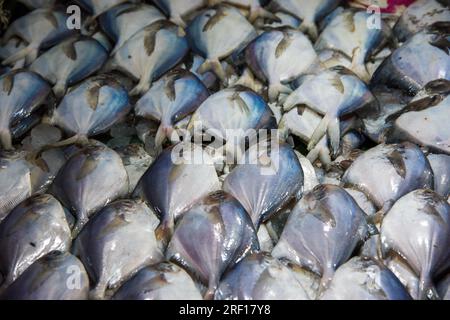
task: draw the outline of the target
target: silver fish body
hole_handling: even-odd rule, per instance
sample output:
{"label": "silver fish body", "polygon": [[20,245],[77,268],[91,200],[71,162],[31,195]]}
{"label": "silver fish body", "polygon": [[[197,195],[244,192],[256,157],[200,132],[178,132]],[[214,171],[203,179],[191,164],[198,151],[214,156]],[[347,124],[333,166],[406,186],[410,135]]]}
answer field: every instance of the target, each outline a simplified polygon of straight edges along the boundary
{"label": "silver fish body", "polygon": [[434,174],[434,186],[433,190],[437,193],[441,195],[442,197],[447,198],[450,194],[450,156],[442,154],[431,154],[427,156],[427,157],[431,167]]}

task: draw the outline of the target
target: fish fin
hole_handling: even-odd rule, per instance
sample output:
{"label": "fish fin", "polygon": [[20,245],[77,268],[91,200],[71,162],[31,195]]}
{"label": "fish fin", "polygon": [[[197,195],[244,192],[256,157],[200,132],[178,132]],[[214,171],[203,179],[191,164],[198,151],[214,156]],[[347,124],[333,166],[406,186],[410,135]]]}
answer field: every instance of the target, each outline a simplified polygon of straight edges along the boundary
{"label": "fish fin", "polygon": [[75,46],[75,41],[69,41],[63,45],[62,48],[63,51],[66,56],[70,59],[74,61],[77,59],[77,54]]}
{"label": "fish fin", "polygon": [[315,23],[314,22],[306,21],[306,20],[302,22],[299,28],[300,31],[308,35],[312,41],[313,41],[317,40],[318,36],[318,29]]}
{"label": "fish fin", "polygon": [[182,28],[186,28],[187,26],[186,22],[184,21],[180,15],[175,15],[177,16],[172,16],[170,17],[170,21],[171,21]]}
{"label": "fish fin", "polygon": [[281,22],[281,19],[271,12],[262,7],[258,7],[256,8],[251,8],[249,13],[248,20],[252,23],[258,18],[262,18],[270,20],[274,22]]}
{"label": "fish fin", "polygon": [[170,136],[173,130],[174,129],[170,126],[165,125],[161,123],[159,127],[158,128],[155,139],[155,147],[157,148],[161,148],[164,141],[168,138],[170,138]]}
{"label": "fish fin", "polygon": [[329,124],[332,119],[330,115],[326,114],[314,131],[311,137],[307,147],[308,150],[312,150],[326,133]]}
{"label": "fish fin", "polygon": [[218,7],[216,10],[214,15],[207,21],[203,27],[202,32],[206,32],[211,29],[224,18],[227,14],[223,7]]}
{"label": "fish fin", "polygon": [[420,278],[419,285],[419,296],[421,300],[440,300],[439,294],[433,284],[428,272],[422,271]]}
{"label": "fish fin", "polygon": [[371,77],[364,63],[364,59],[361,56],[361,47],[357,47],[353,50],[352,55],[351,70],[362,80],[366,83],[368,83],[371,79]]}
{"label": "fish fin", "polygon": [[394,168],[397,174],[403,179],[405,179],[406,175],[406,165],[403,158],[402,154],[398,151],[394,150],[390,152],[390,153],[386,155],[387,158]]}
{"label": "fish fin", "polygon": [[204,61],[204,62],[198,69],[197,71],[201,74],[203,74],[209,71],[212,71],[222,82],[222,83],[226,84],[227,80],[226,74],[219,60],[217,59],[208,59]]}
{"label": "fish fin", "polygon": [[86,217],[80,217],[76,222],[72,230],[71,237],[72,235],[72,239],[75,239],[79,234],[83,228],[86,223],[88,222],[88,218]]}
{"label": "fish fin", "polygon": [[66,83],[62,81],[60,81],[55,84],[52,89],[56,97],[60,98],[60,97],[64,96],[65,93],[67,88],[66,85]]}
{"label": "fish fin", "polygon": [[248,68],[244,70],[244,71],[237,81],[233,84],[236,85],[238,85],[246,87],[251,89],[254,91],[258,91],[254,89],[258,88],[257,87],[257,84],[253,75],[251,71]]}
{"label": "fish fin", "polygon": [[5,129],[1,131],[0,132],[0,140],[1,144],[5,150],[11,150],[13,149],[12,140],[11,134],[9,129]]}
{"label": "fish fin", "polygon": [[139,95],[144,93],[148,91],[150,87],[151,83],[151,81],[143,80],[147,77],[144,76],[146,75],[142,76],[138,84],[131,90],[129,94],[132,96]]}
{"label": "fish fin", "polygon": [[160,225],[156,228],[155,233],[156,239],[162,243],[164,247],[168,244],[173,233],[173,219],[169,218],[170,221],[164,220],[160,223]]}
{"label": "fish fin", "polygon": [[332,163],[331,156],[329,151],[327,147],[326,149],[320,149],[319,153],[319,157],[321,162],[325,167],[328,170]]}
{"label": "fish fin", "polygon": [[278,58],[285,52],[290,45],[292,43],[293,39],[290,34],[286,31],[283,31],[283,36],[279,43],[278,44],[275,50],[275,57]]}
{"label": "fish fin", "polygon": [[57,148],[66,146],[74,144],[76,144],[85,140],[86,140],[86,138],[82,136],[77,134],[69,138],[50,144],[46,145],[41,148],[40,153],[44,152],[46,150],[53,148]]}
{"label": "fish fin", "polygon": [[3,59],[2,65],[9,65],[13,63],[26,57],[30,60],[28,61],[34,61],[38,55],[38,49],[33,46],[29,45],[13,54],[4,60]]}
{"label": "fish fin", "polygon": [[328,124],[327,130],[329,139],[329,143],[331,148],[331,152],[334,157],[336,156],[339,151],[340,139],[340,122],[338,117],[331,119],[329,123]]}
{"label": "fish fin", "polygon": [[269,101],[271,102],[275,102],[277,99],[280,93],[290,94],[292,93],[292,89],[287,86],[280,83],[276,84],[269,85],[268,89],[268,93]]}

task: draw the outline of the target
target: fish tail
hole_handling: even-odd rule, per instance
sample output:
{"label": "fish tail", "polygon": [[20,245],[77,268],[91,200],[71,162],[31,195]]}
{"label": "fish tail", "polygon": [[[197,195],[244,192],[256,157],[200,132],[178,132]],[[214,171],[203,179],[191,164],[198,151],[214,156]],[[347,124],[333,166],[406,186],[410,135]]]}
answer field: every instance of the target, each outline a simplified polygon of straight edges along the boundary
{"label": "fish tail", "polygon": [[47,145],[43,147],[44,150],[52,148],[57,148],[66,146],[78,143],[85,140],[87,138],[81,135],[77,134],[69,138],[50,144]]}
{"label": "fish tail", "polygon": [[361,49],[358,47],[353,50],[351,66],[351,70],[362,80],[366,83],[370,83],[371,77],[368,71],[364,62],[364,58],[361,54]]}
{"label": "fish tail", "polygon": [[13,148],[12,141],[12,137],[9,129],[4,129],[0,131],[0,140],[1,144],[5,150],[12,150]]}
{"label": "fish tail", "polygon": [[320,296],[327,290],[332,279],[334,275],[334,271],[332,268],[328,267],[326,267],[323,272],[323,274],[321,278],[318,292],[318,296]]}
{"label": "fish tail", "polygon": [[339,151],[340,141],[340,127],[339,118],[336,117],[331,119],[328,124],[327,130],[329,139],[329,143],[331,148],[331,153],[333,157],[336,157]]}
{"label": "fish tail", "polygon": [[271,12],[262,7],[259,7],[255,8],[251,8],[250,11],[248,19],[252,24],[257,18],[264,18],[270,20],[274,22],[281,22],[281,19]]}
{"label": "fish tail", "polygon": [[197,71],[201,74],[203,74],[209,71],[211,71],[220,79],[222,83],[226,84],[227,80],[226,73],[223,68],[219,60],[217,59],[208,59],[203,62],[203,63],[198,69]]}
{"label": "fish tail", "polygon": [[291,89],[287,86],[280,83],[276,83],[278,84],[270,84],[268,89],[268,93],[269,101],[272,102],[276,102],[276,101],[278,97],[281,93],[289,94],[292,93],[292,89]]}
{"label": "fish tail", "polygon": [[430,273],[426,271],[422,271],[420,278],[419,289],[419,296],[421,300],[440,300],[439,294],[438,294],[436,289],[433,284],[429,275]]}
{"label": "fish tail", "polygon": [[56,97],[60,98],[61,97],[65,94],[66,90],[66,86],[65,82],[60,81],[55,84],[52,89]]}
{"label": "fish tail", "polygon": [[299,28],[300,31],[308,35],[313,41],[317,40],[318,36],[318,30],[316,24],[312,21],[310,21],[304,20],[301,24]]}
{"label": "fish tail", "polygon": [[173,127],[172,126],[161,123],[159,127],[158,128],[155,139],[155,146],[159,148],[160,147],[161,147],[164,141],[168,138],[170,139],[170,137],[173,131]]}
{"label": "fish tail", "polygon": [[2,65],[9,65],[15,62],[25,58],[28,58],[30,62],[35,60],[38,54],[38,49],[31,45],[28,46],[11,55],[2,62]]}
{"label": "fish tail", "polygon": [[183,28],[185,28],[187,27],[186,23],[182,18],[180,15],[170,16],[170,21],[171,21],[177,25]]}
{"label": "fish tail", "polygon": [[314,131],[311,137],[307,148],[308,150],[312,150],[317,144],[325,134],[327,131],[328,126],[331,120],[332,120],[329,114],[326,114],[317,127]]}
{"label": "fish tail", "polygon": [[87,217],[80,217],[75,224],[72,230],[72,239],[75,239],[79,234],[83,228],[86,223],[87,223],[88,219]]}
{"label": "fish tail", "polygon": [[168,243],[173,233],[173,221],[165,221],[163,220],[160,225],[156,228],[155,233],[156,239],[161,242],[165,247]]}

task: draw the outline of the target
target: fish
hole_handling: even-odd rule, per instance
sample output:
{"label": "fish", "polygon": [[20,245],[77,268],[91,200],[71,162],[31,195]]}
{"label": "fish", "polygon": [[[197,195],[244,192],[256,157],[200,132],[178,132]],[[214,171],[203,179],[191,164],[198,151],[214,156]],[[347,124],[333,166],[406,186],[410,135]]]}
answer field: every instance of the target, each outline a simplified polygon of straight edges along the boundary
{"label": "fish", "polygon": [[167,262],[163,262],[153,266],[144,267],[140,270],[129,280],[123,285],[119,289],[112,298],[114,300],[202,300],[202,295],[194,282],[187,272],[173,263]]}
{"label": "fish", "polygon": [[119,200],[108,205],[98,212],[86,225],[74,241],[72,252],[82,261],[93,283],[92,288],[89,295],[91,299],[104,299],[108,289],[114,290],[142,267],[159,262],[164,258],[156,238],[154,231],[158,224],[158,220],[151,210],[142,200],[125,200]]}
{"label": "fish", "polygon": [[321,300],[411,300],[410,296],[401,283],[392,272],[381,263],[366,257],[354,257],[337,269],[328,289],[321,295]]}
{"label": "fish", "polygon": [[447,275],[444,279],[440,281],[437,288],[440,296],[442,299],[443,300],[450,300],[450,276]]}
{"label": "fish", "polygon": [[106,65],[106,70],[120,70],[140,82],[130,91],[130,96],[142,94],[148,91],[153,81],[160,77],[179,63],[189,51],[188,43],[186,39],[184,30],[180,27],[166,20],[159,20],[145,27],[137,32],[122,45],[114,54]]}
{"label": "fish", "polygon": [[415,95],[426,86],[429,82],[440,79],[450,80],[450,64],[448,36],[449,36],[447,22],[443,23],[436,23],[430,26],[426,29],[414,35],[388,57],[383,62],[378,68],[372,78],[370,83],[371,87],[383,85],[394,88],[399,88],[411,96]]}
{"label": "fish", "polygon": [[104,47],[96,40],[89,37],[81,37],[77,36],[68,39],[53,47],[41,55],[30,65],[29,70],[34,72],[40,75],[50,83],[54,85],[52,89],[56,97],[62,97],[66,92],[67,88],[88,77],[100,69],[107,59],[108,54]]}
{"label": "fish", "polygon": [[346,186],[352,187],[365,193],[375,206],[384,213],[400,198],[406,194],[416,189],[433,187],[433,173],[430,164],[420,148],[413,144],[408,142],[397,144],[381,144],[370,149],[361,154],[350,166],[344,174],[342,182]]}
{"label": "fish", "polygon": [[35,262],[10,286],[6,290],[0,298],[7,300],[87,300],[89,288],[89,279],[83,264],[74,256],[67,252],[54,251],[46,255]]}
{"label": "fish", "polygon": [[[12,37],[7,41],[0,46],[0,58],[3,60],[7,58],[17,52],[23,49],[27,46],[26,42],[17,37]],[[26,62],[27,58],[23,58],[19,60],[18,60],[12,64],[11,63],[13,71],[14,70],[23,68],[31,62]]]}
{"label": "fish", "polygon": [[341,0],[321,0],[317,1],[297,0],[274,0],[271,4],[275,11],[285,12],[292,15],[301,20],[299,30],[310,36],[313,41],[315,41],[319,34],[317,23],[330,13],[340,4]]}
{"label": "fish", "polygon": [[69,251],[71,244],[71,232],[65,214],[64,210],[59,201],[49,194],[42,194],[33,196],[23,201],[15,208],[10,213],[0,224],[0,269],[5,278],[0,288],[1,292],[10,285],[28,268],[36,261],[47,254],[53,251]]}
{"label": "fish", "polygon": [[226,177],[223,184],[223,190],[234,196],[244,207],[250,216],[257,230],[261,223],[269,219],[292,200],[296,198],[301,191],[303,184],[303,171],[296,154],[288,144],[284,143],[273,143],[266,145],[261,142],[251,146],[245,154],[244,160],[234,168]]}
{"label": "fish", "polygon": [[[449,255],[448,248],[450,244],[450,206],[445,199],[429,189],[417,189],[401,197],[391,208],[382,221],[380,233],[382,257],[387,257],[391,251],[403,257],[419,278],[419,291],[417,296],[423,299],[439,299],[433,280],[449,267]],[[402,232],[397,232],[401,228]]]}
{"label": "fish", "polygon": [[356,76],[346,69],[342,67],[336,67],[329,70],[323,71],[313,76],[308,76],[297,89],[288,96],[283,104],[284,110],[288,111],[297,105],[305,106],[324,116],[321,121],[315,129],[308,143],[308,150],[312,150],[324,135],[327,132],[332,153],[335,157],[339,150],[340,142],[340,123],[339,118],[350,113],[360,111],[364,108],[369,109],[374,109],[378,108],[375,98],[365,83]]}
{"label": "fish", "polygon": [[119,155],[114,151],[104,146],[89,145],[75,152],[67,161],[59,171],[52,185],[52,191],[55,195],[72,213],[77,219],[76,224],[72,230],[72,236],[75,237],[80,231],[86,223],[91,215],[119,197],[126,194],[128,187],[128,177],[122,161]]}
{"label": "fish", "polygon": [[256,30],[250,22],[241,14],[239,10],[227,5],[221,5],[206,10],[198,14],[189,24],[186,29],[187,36],[190,46],[194,53],[200,55],[206,59],[197,71],[202,74],[209,71],[214,72],[224,85],[228,81],[226,73],[222,67],[220,60],[225,58],[234,53],[242,51],[247,44],[257,36]]}
{"label": "fish", "polygon": [[[390,254],[386,259],[382,260],[383,264],[390,270],[391,270],[400,281],[410,295],[414,300],[418,300],[421,298],[418,296],[419,290],[419,278],[411,268],[404,260],[402,257],[397,254]],[[379,238],[376,245],[379,247]]]}
{"label": "fish", "polygon": [[196,13],[195,12],[203,7],[208,4],[206,0],[192,0],[188,1],[182,0],[153,0],[154,4],[168,16],[172,22],[184,28],[187,26],[185,19],[188,15],[189,16]]}
{"label": "fish", "polygon": [[124,43],[136,33],[145,27],[157,21],[166,19],[165,17],[156,7],[142,3],[140,4],[124,3],[114,7],[99,16],[99,23],[102,29],[115,43],[115,45],[110,54],[114,55]]}
{"label": "fish", "polygon": [[315,44],[315,49],[319,51],[329,49],[343,53],[352,61],[351,70],[360,78],[367,83],[372,80],[366,68],[365,63],[378,51],[382,49],[390,37],[391,30],[381,18],[379,28],[368,28],[368,22],[372,17],[372,13],[364,11],[356,11],[351,9],[347,9],[338,14],[332,19],[321,33]]}
{"label": "fish", "polygon": [[297,78],[308,71],[317,60],[317,55],[310,41],[302,32],[287,28],[267,30],[261,34],[248,45],[245,50],[245,59],[252,72],[262,81],[268,85],[267,94],[270,102],[275,102],[280,93],[292,93],[291,88],[286,84]]}
{"label": "fish", "polygon": [[166,138],[170,138],[174,129],[175,123],[183,119],[194,112],[209,96],[209,91],[199,79],[193,74],[188,71],[181,69],[175,69],[154,83],[150,89],[135,104],[134,109],[137,116],[153,120],[159,121],[160,125],[156,134],[155,143],[156,147],[160,147]]}
{"label": "fish", "polygon": [[349,193],[358,205],[364,212],[368,217],[373,216],[376,212],[377,211],[375,206],[374,205],[364,193],[358,190],[351,188],[344,188],[347,193]]}
{"label": "fish", "polygon": [[408,6],[399,19],[394,28],[393,31],[398,40],[403,42],[407,40],[416,33],[421,31],[436,22],[443,21],[450,21],[450,11],[448,5],[445,0],[418,0]]}
{"label": "fish", "polygon": [[173,236],[168,245],[166,253],[166,258],[177,263],[195,275],[207,288],[204,299],[212,299],[217,288],[221,277],[225,270],[241,260],[246,256],[259,249],[259,244],[253,224],[243,206],[233,197],[223,192],[215,192],[203,198],[195,205],[185,212],[182,217],[176,225]]}
{"label": "fish", "polygon": [[220,183],[212,161],[208,154],[202,150],[200,146],[186,142],[181,142],[171,147],[163,150],[144,174],[141,178],[134,192],[134,197],[140,197],[146,201],[159,217],[161,222],[156,231],[157,239],[167,244],[173,231],[175,220],[182,216],[186,210],[193,206],[196,202],[208,194],[220,189]]}
{"label": "fish", "polygon": [[[310,283],[299,278],[295,269],[290,268],[282,262],[277,259],[272,257],[269,253],[259,252],[248,256],[240,261],[238,264],[225,274],[215,294],[215,300],[310,300],[314,299],[309,295],[308,287]],[[314,276],[308,275],[312,278],[311,282],[314,282]]]}
{"label": "fish", "polygon": [[2,65],[8,65],[14,63],[19,60],[26,58],[29,63],[33,62],[38,56],[39,50],[48,48],[58,43],[64,39],[78,32],[77,31],[68,29],[66,23],[67,17],[64,13],[52,8],[39,8],[17,19],[11,23],[2,38],[2,44],[5,44],[10,38],[16,37],[27,43],[27,46],[11,55],[7,58],[3,60]]}
{"label": "fish", "polygon": [[22,69],[17,70],[13,70],[1,76],[0,77],[0,140],[3,149],[8,150],[13,149],[11,133],[11,127],[23,121],[39,107],[45,103],[47,97],[51,91],[51,87],[42,77],[35,73]]}
{"label": "fish", "polygon": [[87,140],[88,137],[107,131],[116,122],[120,120],[129,112],[132,107],[126,89],[111,75],[102,74],[89,78],[78,85],[72,86],[54,111],[48,122],[59,127],[72,136],[69,138],[52,146],[61,146]]}
{"label": "fish", "polygon": [[286,259],[307,269],[321,276],[319,294],[328,288],[337,268],[348,260],[356,247],[367,237],[368,227],[364,213],[351,196],[340,186],[320,184],[307,194],[298,202],[289,216],[280,238],[272,252],[273,256],[280,259]]}
{"label": "fish", "polygon": [[434,176],[434,186],[433,190],[444,198],[448,198],[450,194],[450,156],[442,154],[429,154],[427,157],[433,172]]}

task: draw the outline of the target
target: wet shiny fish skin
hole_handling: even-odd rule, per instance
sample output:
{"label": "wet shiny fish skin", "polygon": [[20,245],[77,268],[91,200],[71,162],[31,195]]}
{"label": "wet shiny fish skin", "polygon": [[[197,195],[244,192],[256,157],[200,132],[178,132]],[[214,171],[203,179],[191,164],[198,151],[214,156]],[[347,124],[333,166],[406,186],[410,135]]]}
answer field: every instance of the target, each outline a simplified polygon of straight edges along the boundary
{"label": "wet shiny fish skin", "polygon": [[312,150],[324,135],[327,131],[329,139],[332,153],[335,157],[339,149],[340,141],[340,130],[339,117],[358,111],[365,107],[369,106],[373,110],[372,104],[376,104],[375,98],[363,81],[343,67],[336,67],[329,70],[323,71],[315,75],[307,76],[300,86],[287,97],[283,105],[284,110],[288,111],[296,105],[303,105],[325,116],[314,131],[308,143],[308,150]]}
{"label": "wet shiny fish skin", "polygon": [[383,264],[397,277],[414,300],[419,300],[421,296],[418,296],[419,292],[419,283],[420,281],[418,277],[408,264],[404,260],[403,258],[395,254],[391,254],[386,260],[382,260]]}
{"label": "wet shiny fish skin", "polygon": [[192,13],[206,5],[209,1],[201,0],[192,0],[188,1],[182,0],[154,0],[155,5],[159,7],[165,14],[169,16],[170,20],[176,24],[184,28],[186,27],[186,23],[184,17]]}
{"label": "wet shiny fish skin", "polygon": [[197,71],[202,74],[208,71],[213,71],[225,85],[228,81],[226,73],[220,64],[220,60],[236,52],[241,50],[252,40],[257,36],[256,30],[236,8],[226,5],[220,5],[210,9],[206,10],[200,13],[191,21],[186,30],[188,40],[192,50],[206,59]]}
{"label": "wet shiny fish skin", "polygon": [[[55,251],[41,258],[31,265],[11,286],[9,286],[0,298],[8,300],[85,300],[88,298],[89,284],[89,278],[82,263],[74,256],[67,252],[59,252]],[[75,274],[77,279],[73,280]]]}
{"label": "wet shiny fish skin", "polygon": [[163,256],[155,237],[154,231],[159,221],[145,203],[139,200],[120,200],[110,204],[97,213],[85,226],[74,242],[73,252],[83,263],[93,282],[93,288],[90,293],[90,299],[105,299],[107,289],[115,289],[141,268],[147,265],[160,262]]}
{"label": "wet shiny fish skin", "polygon": [[341,1],[339,0],[320,0],[316,1],[300,0],[273,0],[272,5],[276,11],[286,12],[296,17],[302,21],[299,28],[303,32],[309,35],[313,40],[317,39],[319,32],[316,24],[334,9],[338,6]]}
{"label": "wet shiny fish skin", "polygon": [[447,49],[440,44],[449,36],[445,26],[438,24],[431,26],[425,30],[416,34],[412,37],[399,48],[394,51],[377,69],[371,80],[371,86],[386,85],[396,88],[400,88],[410,95],[414,95],[423,88],[427,84],[433,80],[442,79],[450,80],[450,60]]}
{"label": "wet shiny fish skin", "polygon": [[221,277],[225,270],[241,260],[247,255],[259,250],[259,245],[255,230],[248,214],[239,202],[231,196],[221,191],[206,196],[184,214],[177,224],[172,238],[167,248],[166,258],[179,264],[189,271],[207,286],[207,290],[204,296],[207,300],[213,298]]}
{"label": "wet shiny fish skin", "polygon": [[143,4],[145,3],[139,4],[125,3],[120,5],[119,5],[112,8],[99,17],[99,22],[101,27],[105,32],[115,43],[115,45],[111,52],[111,56],[131,37],[140,30],[154,22],[165,19],[165,17],[158,9],[151,5]]}
{"label": "wet shiny fish skin", "polygon": [[8,65],[17,61],[23,58],[27,58],[30,63],[35,60],[40,49],[44,49],[52,46],[67,37],[76,33],[76,31],[68,29],[66,25],[67,16],[62,12],[49,8],[37,9],[19,18],[12,23],[10,25],[4,34],[2,40],[2,45],[13,37],[17,37],[26,41],[28,46],[10,56],[1,63],[4,65]]}
{"label": "wet shiny fish skin", "polygon": [[246,62],[254,74],[261,80],[267,83],[269,101],[274,103],[280,93],[289,93],[292,91],[286,84],[306,72],[317,59],[317,55],[311,43],[308,39],[302,32],[287,28],[267,31],[261,34],[249,44],[245,50],[245,54]]}
{"label": "wet shiny fish skin", "polygon": [[309,300],[314,298],[309,296],[306,288],[308,284],[295,277],[295,271],[291,269],[275,258],[266,253],[255,253],[246,257],[225,274],[215,294],[215,300]]}
{"label": "wet shiny fish skin", "polygon": [[117,70],[122,71],[140,81],[130,92],[130,95],[138,95],[148,91],[153,81],[155,80],[178,64],[182,60],[189,50],[184,30],[180,27],[166,20],[159,20],[147,26],[136,33],[124,43],[112,57],[107,66],[107,70]]}
{"label": "wet shiny fish skin", "polygon": [[[382,254],[386,257],[390,251],[394,251],[404,258],[420,279],[418,296],[422,299],[434,299],[439,298],[433,284],[434,278],[449,267],[450,225],[450,205],[441,197],[433,191],[425,189],[419,189],[409,193],[398,200],[383,219],[380,232]],[[403,230],[399,234],[398,230]]]}
{"label": "wet shiny fish skin", "polygon": [[427,157],[432,169],[434,176],[434,186],[433,190],[437,193],[441,195],[442,197],[447,198],[450,194],[450,156],[441,154],[431,154],[427,156]]}
{"label": "wet shiny fish skin", "polygon": [[108,53],[100,43],[94,39],[86,37],[79,37],[77,36],[60,43],[60,44],[51,48],[40,56],[30,65],[29,70],[37,73],[54,85],[53,91],[57,97],[61,97],[66,93],[67,87],[72,85],[86,78],[100,69],[108,57]]}
{"label": "wet shiny fish skin", "polygon": [[115,151],[103,146],[93,146],[92,145],[84,148],[72,155],[60,170],[53,183],[53,192],[58,199],[70,210],[77,219],[77,222],[72,232],[75,237],[91,215],[112,201],[127,193],[128,185],[128,180],[127,173],[120,157]]}
{"label": "wet shiny fish skin", "polygon": [[381,144],[362,153],[352,164],[346,171],[343,177],[343,183],[347,186],[351,186],[365,193],[378,209],[387,212],[394,202],[404,195],[418,188],[433,188],[433,175],[432,170],[428,161],[420,149],[415,145],[408,142],[399,144]]}
{"label": "wet shiny fish skin", "polygon": [[134,108],[136,115],[148,119],[160,121],[160,125],[156,134],[155,142],[156,147],[160,147],[166,138],[170,139],[175,123],[183,119],[192,113],[208,98],[209,94],[208,90],[200,80],[193,74],[182,69],[175,69],[154,83],[150,89],[138,100]]}
{"label": "wet shiny fish skin", "polygon": [[[200,149],[200,147],[186,143],[180,143],[172,147],[165,149],[155,160],[142,177],[136,188],[134,194],[143,198],[150,206],[160,218],[161,223],[157,231],[157,238],[163,242],[167,243],[173,231],[174,221],[178,218],[197,201],[208,194],[220,189],[220,183],[212,161],[206,152]],[[196,164],[194,159],[182,160],[174,162],[172,158],[179,151],[186,153],[193,151],[191,155],[195,157],[196,152],[202,157],[203,162]]]}
{"label": "wet shiny fish skin", "polygon": [[51,123],[55,124],[68,133],[74,135],[71,139],[75,142],[103,132],[107,130],[116,122],[126,115],[131,108],[127,92],[121,84],[110,75],[101,74],[90,78],[78,85],[71,88],[62,100],[52,115]]}
{"label": "wet shiny fish skin", "polygon": [[319,51],[329,49],[342,52],[352,61],[352,65],[350,69],[358,75],[364,82],[369,82],[371,78],[366,68],[365,63],[376,51],[382,48],[390,34],[390,29],[382,19],[380,28],[367,28],[368,22],[371,18],[373,14],[363,11],[357,11],[349,9],[337,14],[329,23],[320,35],[315,45],[315,49]]}
{"label": "wet shiny fish skin", "polygon": [[183,269],[174,264],[167,262],[163,262],[156,265],[143,268],[120,288],[112,298],[114,300],[202,300],[202,295],[194,282],[187,272]]}
{"label": "wet shiny fish skin", "polygon": [[318,185],[310,192],[304,195],[293,210],[287,221],[279,241],[272,252],[274,257],[287,259],[308,269],[321,276],[320,292],[328,288],[335,270],[349,258],[356,247],[367,236],[368,228],[364,213],[350,195],[342,188],[332,185]]}
{"label": "wet shiny fish skin", "polygon": [[53,196],[46,194],[34,196],[25,200],[14,209],[10,213],[0,224],[0,270],[4,277],[4,281],[0,289],[0,292],[12,283],[31,265],[37,260],[47,254],[53,251],[66,251],[70,249],[72,239],[70,229],[62,206]]}
{"label": "wet shiny fish skin", "polygon": [[321,300],[410,300],[411,297],[394,274],[381,263],[369,258],[354,257],[346,263],[339,267],[330,283],[330,286],[321,297]]}
{"label": "wet shiny fish skin", "polygon": [[35,73],[23,70],[14,70],[5,74],[0,77],[0,86],[2,89],[0,93],[0,141],[3,148],[8,150],[13,148],[10,127],[13,125],[22,121],[26,118],[44,102],[51,90],[47,82]]}
{"label": "wet shiny fish skin", "polygon": [[420,0],[413,3],[404,11],[393,29],[394,33],[399,41],[405,41],[418,32],[432,24],[439,21],[450,21],[450,9],[445,4],[445,0]]}
{"label": "wet shiny fish skin", "polygon": [[438,153],[445,153],[450,155],[450,130],[448,124],[450,120],[450,94],[445,98],[436,104],[432,102],[429,107],[422,110],[405,112],[396,119],[391,134],[387,137],[388,141],[410,141],[429,148],[429,149]]}
{"label": "wet shiny fish skin", "polygon": [[231,194],[241,203],[248,213],[257,229],[262,222],[268,219],[295,197],[301,192],[303,185],[303,171],[296,154],[290,146],[284,143],[281,143],[272,147],[270,155],[264,151],[261,142],[250,147],[245,154],[245,159],[249,159],[245,163],[237,165],[228,175],[225,180],[223,186],[223,190]]}

